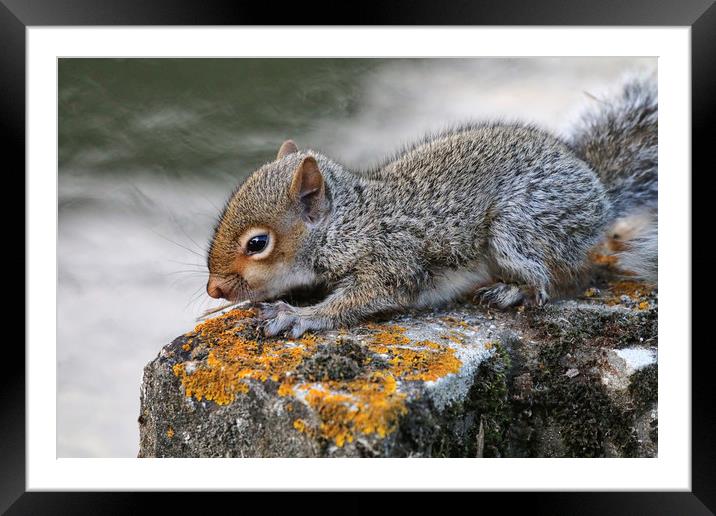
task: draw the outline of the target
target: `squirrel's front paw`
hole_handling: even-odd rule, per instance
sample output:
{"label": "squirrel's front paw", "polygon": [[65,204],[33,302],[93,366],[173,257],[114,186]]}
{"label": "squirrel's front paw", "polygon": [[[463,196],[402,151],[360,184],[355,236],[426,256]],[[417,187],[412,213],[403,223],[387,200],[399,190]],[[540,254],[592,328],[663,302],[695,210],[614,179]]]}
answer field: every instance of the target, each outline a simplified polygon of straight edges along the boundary
{"label": "squirrel's front paw", "polygon": [[259,306],[260,311],[258,318],[261,320],[267,320],[272,319],[276,317],[281,313],[292,313],[296,311],[296,307],[294,307],[285,302],[281,301],[279,301],[272,303],[260,303]]}
{"label": "squirrel's front paw", "polygon": [[282,301],[272,303],[261,303],[259,307],[260,311],[258,319],[264,321],[263,330],[264,335],[269,336],[274,336],[282,332],[293,325],[295,321],[297,313],[297,308],[290,305]]}
{"label": "squirrel's front paw", "polygon": [[306,313],[304,309],[297,308],[283,302],[279,302],[271,304],[262,304],[259,318],[265,321],[263,329],[264,335],[269,336],[275,336],[286,331],[293,338],[298,338],[307,331],[312,330],[322,330],[328,327],[324,319],[312,316]]}

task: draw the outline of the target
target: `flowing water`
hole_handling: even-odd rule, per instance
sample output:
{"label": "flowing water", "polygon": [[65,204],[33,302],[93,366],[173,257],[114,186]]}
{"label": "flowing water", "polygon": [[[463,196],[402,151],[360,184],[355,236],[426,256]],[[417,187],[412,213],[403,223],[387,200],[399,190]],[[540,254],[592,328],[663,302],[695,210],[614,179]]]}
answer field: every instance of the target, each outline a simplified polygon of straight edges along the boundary
{"label": "flowing water", "polygon": [[62,59],[59,65],[59,198],[57,368],[57,454],[62,457],[134,457],[138,450],[139,393],[143,367],[173,338],[191,329],[201,311],[219,304],[205,294],[205,252],[218,211],[238,182],[261,164],[272,159],[283,140],[289,138],[355,168],[368,166],[412,139],[461,121],[496,117],[530,121],[558,132],[566,131],[581,106],[590,103],[627,71],[655,68],[656,60],[647,58],[544,58],[536,59],[448,59],[426,60],[344,59]]}

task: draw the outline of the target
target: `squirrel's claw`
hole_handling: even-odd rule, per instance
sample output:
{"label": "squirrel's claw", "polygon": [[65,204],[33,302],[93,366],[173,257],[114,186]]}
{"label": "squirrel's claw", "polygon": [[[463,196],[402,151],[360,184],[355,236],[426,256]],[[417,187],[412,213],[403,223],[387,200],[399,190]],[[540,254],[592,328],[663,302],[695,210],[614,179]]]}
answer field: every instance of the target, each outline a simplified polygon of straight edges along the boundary
{"label": "squirrel's claw", "polygon": [[535,295],[535,303],[538,307],[542,307],[546,305],[549,300],[549,296],[547,293],[544,289],[538,289]]}
{"label": "squirrel's claw", "polygon": [[296,308],[282,301],[278,301],[273,303],[259,303],[259,311],[258,320],[265,320],[272,319],[276,317],[281,313],[287,313],[294,312]]}
{"label": "squirrel's claw", "polygon": [[279,313],[274,317],[265,319],[265,324],[263,328],[264,335],[269,337],[278,335],[294,325],[296,317],[294,314],[284,313]]}
{"label": "squirrel's claw", "polygon": [[477,290],[474,296],[475,301],[490,307],[495,306],[500,309],[504,309],[522,304],[529,305],[533,304],[539,307],[543,306],[548,302],[549,297],[546,291],[542,288],[535,288],[534,300],[527,293],[532,290],[531,288],[512,284],[498,283],[490,286],[481,288]]}
{"label": "squirrel's claw", "polygon": [[295,323],[296,315],[296,308],[282,301],[272,303],[260,303],[258,319],[264,321],[263,330],[264,335],[269,336],[275,336],[289,328]]}
{"label": "squirrel's claw", "polygon": [[292,306],[284,302],[280,301],[275,303],[264,303],[260,305],[260,312],[258,318],[264,322],[263,329],[264,336],[272,337],[285,332],[292,338],[300,338],[306,331],[324,329],[326,326],[320,318],[314,317],[301,312],[298,308]]}
{"label": "squirrel's claw", "polygon": [[301,337],[304,333],[310,330],[317,330],[324,329],[325,325],[319,321],[309,317],[305,317],[295,313],[279,313],[277,316],[266,321],[264,328],[264,335],[269,336],[275,336],[281,333],[286,332],[289,337],[297,339]]}
{"label": "squirrel's claw", "polygon": [[501,283],[496,284],[478,289],[474,297],[482,304],[486,304],[488,307],[495,306],[502,309],[517,305],[524,302],[524,294],[521,288],[516,285]]}
{"label": "squirrel's claw", "polygon": [[259,306],[260,310],[258,318],[264,322],[263,331],[264,335],[268,337],[273,337],[283,332],[287,332],[291,338],[297,339],[302,335],[309,330],[324,328],[318,321],[301,313],[300,309],[278,300],[276,303],[263,303]]}

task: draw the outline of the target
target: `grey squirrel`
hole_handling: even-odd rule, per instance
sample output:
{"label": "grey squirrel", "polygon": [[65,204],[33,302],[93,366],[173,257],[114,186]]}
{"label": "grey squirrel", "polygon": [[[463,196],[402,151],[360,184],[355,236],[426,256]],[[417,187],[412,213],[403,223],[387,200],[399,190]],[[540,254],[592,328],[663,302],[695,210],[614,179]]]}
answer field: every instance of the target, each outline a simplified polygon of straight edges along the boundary
{"label": "grey squirrel", "polygon": [[300,150],[290,139],[281,146],[276,159],[253,172],[231,195],[217,223],[208,254],[209,277],[207,291],[211,297],[237,301],[266,302],[299,287],[327,286],[330,294],[313,306],[295,307],[281,301],[260,304],[266,336],[286,332],[295,338],[307,331],[325,330],[355,323],[377,313],[438,304],[475,290],[480,300],[502,308],[524,303],[541,304],[577,282],[588,266],[587,253],[607,237],[619,242],[622,263],[649,282],[656,283],[657,129],[657,90],[655,77],[641,77],[628,82],[614,98],[606,99],[586,114],[568,138],[563,140],[528,124],[491,122],[468,124],[429,137],[401,151],[370,171],[354,172],[313,150]]}

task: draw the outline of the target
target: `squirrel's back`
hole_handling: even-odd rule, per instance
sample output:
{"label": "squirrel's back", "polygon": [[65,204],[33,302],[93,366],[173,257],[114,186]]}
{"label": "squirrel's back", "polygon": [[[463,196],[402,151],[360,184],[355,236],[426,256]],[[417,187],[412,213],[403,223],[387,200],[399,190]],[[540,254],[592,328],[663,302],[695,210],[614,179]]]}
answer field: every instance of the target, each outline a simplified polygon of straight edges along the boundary
{"label": "squirrel's back", "polygon": [[[355,249],[363,242],[369,250],[383,245],[375,240],[390,241],[392,245],[401,247],[404,256],[418,256],[432,267],[469,267],[475,263],[483,264],[502,278],[527,277],[546,289],[581,272],[587,252],[602,239],[611,211],[609,200],[598,176],[557,137],[530,125],[498,122],[464,126],[433,135],[392,157],[377,169],[357,175],[362,191],[359,206],[344,200],[335,204],[354,207],[332,221],[334,240]],[[347,235],[345,227],[361,228]],[[336,195],[346,189],[335,184]]]}
{"label": "squirrel's back", "polygon": [[[462,126],[429,136],[385,161],[379,168],[361,174],[380,185],[375,194],[396,200],[389,209],[396,211],[428,210],[434,213],[436,207],[443,208],[446,213],[499,211],[521,207],[542,211],[559,211],[561,205],[570,204],[571,199],[581,203],[588,197],[592,204],[583,208],[588,211],[593,207],[603,210],[607,201],[602,184],[592,170],[570,150],[565,143],[547,132],[528,124],[491,122]],[[600,220],[605,214],[595,214]]]}

